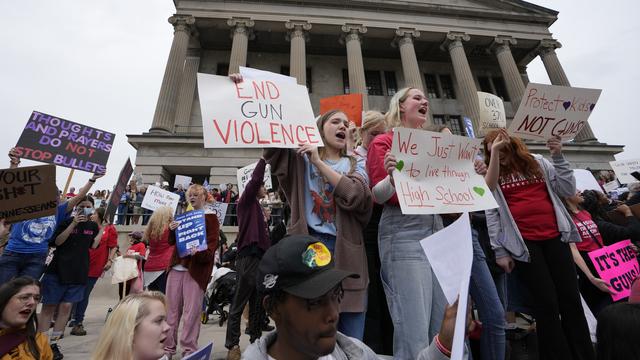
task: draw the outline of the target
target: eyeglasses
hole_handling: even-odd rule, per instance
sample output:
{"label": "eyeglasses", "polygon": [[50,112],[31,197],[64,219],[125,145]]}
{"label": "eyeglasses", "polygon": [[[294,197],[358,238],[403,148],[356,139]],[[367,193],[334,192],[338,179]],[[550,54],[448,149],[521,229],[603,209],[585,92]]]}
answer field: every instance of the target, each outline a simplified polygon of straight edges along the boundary
{"label": "eyeglasses", "polygon": [[39,303],[40,302],[42,298],[40,294],[23,294],[15,297],[23,304],[26,304],[32,298],[37,303]]}

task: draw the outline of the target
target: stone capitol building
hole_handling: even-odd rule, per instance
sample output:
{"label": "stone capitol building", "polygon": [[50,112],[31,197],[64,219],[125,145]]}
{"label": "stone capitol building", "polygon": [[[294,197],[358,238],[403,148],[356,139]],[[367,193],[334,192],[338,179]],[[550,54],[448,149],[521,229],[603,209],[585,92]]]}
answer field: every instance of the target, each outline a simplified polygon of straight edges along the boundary
{"label": "stone capitol building", "polygon": [[[211,184],[236,183],[236,170],[255,161],[260,157],[260,149],[205,149],[203,145],[201,113],[196,81],[198,72],[222,75],[237,72],[240,65],[290,75],[307,86],[314,111],[318,115],[320,98],[349,93],[364,93],[364,109],[386,111],[390,98],[398,89],[408,86],[423,89],[430,102],[430,122],[446,124],[455,133],[464,134],[462,118],[469,117],[476,128],[479,117],[478,91],[493,93],[503,98],[508,122],[514,115],[528,81],[527,65],[538,56],[543,62],[551,84],[569,86],[570,82],[556,54],[561,48],[561,39],[554,39],[548,29],[557,19],[558,12],[520,0],[377,0],[279,0],[245,1],[175,0],[176,13],[168,19],[175,31],[152,123],[148,132],[128,135],[128,141],[138,150],[135,162],[136,173],[144,175],[144,183],[166,181],[173,183],[174,175],[188,175],[201,184],[206,178]],[[588,125],[573,142],[565,145],[565,154],[575,167],[605,170],[624,146],[601,144]],[[529,143],[530,151],[544,154],[547,148],[541,143]]]}

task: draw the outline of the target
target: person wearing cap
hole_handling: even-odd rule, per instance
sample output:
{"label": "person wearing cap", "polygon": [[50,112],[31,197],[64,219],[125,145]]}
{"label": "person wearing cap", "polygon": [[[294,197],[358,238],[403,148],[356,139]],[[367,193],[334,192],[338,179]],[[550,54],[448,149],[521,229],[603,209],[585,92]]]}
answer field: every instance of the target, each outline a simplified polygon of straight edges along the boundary
{"label": "person wearing cap", "polygon": [[249,302],[249,326],[248,331],[251,343],[260,337],[264,319],[263,312],[256,289],[256,274],[260,260],[271,244],[268,228],[259,199],[264,198],[267,192],[263,182],[266,165],[265,159],[261,158],[258,162],[237,204],[238,224],[236,269],[238,277],[235,294],[231,303],[229,313],[229,321],[227,326],[225,346],[229,350],[227,360],[240,360],[239,344],[241,319],[243,310],[247,302]]}
{"label": "person wearing cap", "polygon": [[[325,245],[309,235],[292,235],[284,238],[267,251],[259,264],[257,282],[258,289],[264,296],[263,305],[269,315],[276,323],[276,330],[266,334],[247,348],[242,359],[253,360],[317,359],[322,360],[365,359],[378,359],[377,355],[366,345],[357,339],[346,336],[337,330],[340,303],[344,294],[342,281],[349,278],[358,279],[358,274],[336,268],[333,257]],[[441,332],[431,344],[420,352],[417,360],[443,360],[449,358],[456,313],[452,306],[446,313]]]}

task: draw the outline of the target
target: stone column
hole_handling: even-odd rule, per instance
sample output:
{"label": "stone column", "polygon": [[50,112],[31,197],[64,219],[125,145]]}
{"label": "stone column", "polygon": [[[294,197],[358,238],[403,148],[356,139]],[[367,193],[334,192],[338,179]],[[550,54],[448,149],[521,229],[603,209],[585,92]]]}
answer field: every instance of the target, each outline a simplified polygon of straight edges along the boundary
{"label": "stone column", "polygon": [[[538,51],[542,60],[552,85],[571,86],[562,66],[555,52],[555,48],[561,48],[561,44],[555,39],[543,39],[538,46]],[[575,142],[596,141],[597,140],[588,122],[581,132],[576,135]]]}
{"label": "stone column", "polygon": [[424,91],[421,74],[418,63],[413,42],[413,39],[420,36],[420,32],[413,29],[406,29],[402,28],[396,30],[396,37],[392,43],[393,46],[397,46],[400,52],[402,64],[405,83],[405,87],[413,87]]}
{"label": "stone column", "polygon": [[473,124],[476,136],[483,136],[480,130],[479,124],[480,112],[476,85],[464,50],[462,42],[470,40],[470,36],[464,33],[454,32],[448,33],[444,43],[441,45],[441,49],[447,49],[450,54],[454,71],[460,92],[459,96],[464,106],[466,116],[470,118]]}
{"label": "stone column", "polygon": [[516,108],[518,107],[523,96],[525,87],[509,46],[517,44],[517,40],[509,36],[497,36],[490,48],[495,54],[499,63],[500,68],[504,78],[506,86],[512,105]]}
{"label": "stone column", "polygon": [[195,18],[191,16],[174,15],[167,20],[174,26],[174,36],[169,55],[156,107],[150,132],[157,133],[172,133],[174,129],[174,122],[176,111],[179,84],[182,73],[188,45],[191,27],[195,22]]}
{"label": "stone column", "polygon": [[189,49],[187,55],[180,84],[180,91],[178,97],[178,104],[176,112],[176,117],[175,121],[178,132],[194,132],[189,128],[194,96],[196,90],[197,78],[200,60],[200,49],[196,48],[197,49]]}
{"label": "stone column", "polygon": [[367,93],[365,76],[361,46],[361,34],[367,33],[367,29],[364,25],[347,24],[342,27],[342,31],[345,33],[342,39],[346,45],[347,53],[348,68],[350,92],[353,93],[363,93],[363,109],[368,111],[368,93]]}
{"label": "stone column", "polygon": [[290,21],[285,24],[286,29],[288,29],[287,40],[291,42],[290,59],[290,76],[297,78],[297,83],[301,85],[306,85],[306,43],[308,40],[308,32],[312,26],[307,22],[302,22]]}
{"label": "stone column", "polygon": [[229,74],[238,73],[240,66],[246,66],[247,53],[248,45],[248,41],[253,39],[253,33],[251,29],[255,24],[254,20],[232,18],[227,21],[227,24],[232,28],[231,37],[233,38],[231,52],[229,63]]}

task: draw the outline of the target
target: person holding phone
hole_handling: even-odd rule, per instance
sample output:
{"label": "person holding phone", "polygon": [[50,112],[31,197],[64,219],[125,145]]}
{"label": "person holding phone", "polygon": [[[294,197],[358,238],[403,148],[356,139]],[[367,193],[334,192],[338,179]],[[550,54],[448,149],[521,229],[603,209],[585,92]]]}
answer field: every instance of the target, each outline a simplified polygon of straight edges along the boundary
{"label": "person holding phone", "polygon": [[43,288],[42,297],[43,308],[40,314],[39,331],[48,332],[51,320],[57,307],[58,315],[51,336],[51,347],[55,358],[63,358],[56,342],[61,338],[73,304],[83,300],[85,287],[88,281],[89,269],[89,248],[98,248],[102,235],[98,225],[89,219],[93,212],[94,201],[91,196],[83,196],[73,211],[73,217],[62,222],[57,228],[50,245],[56,248],[51,262],[45,271],[42,281]]}

